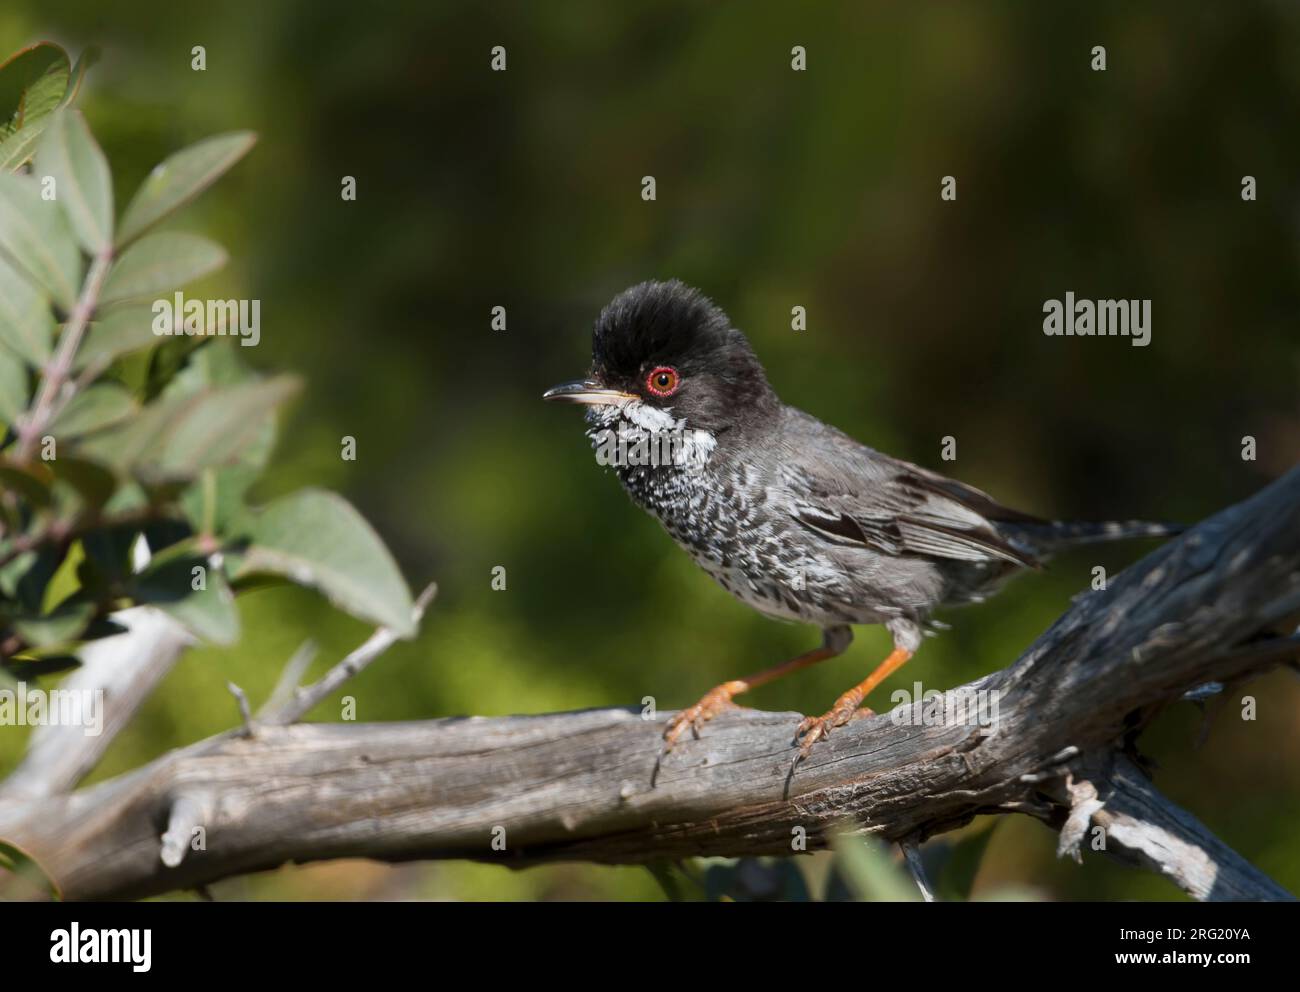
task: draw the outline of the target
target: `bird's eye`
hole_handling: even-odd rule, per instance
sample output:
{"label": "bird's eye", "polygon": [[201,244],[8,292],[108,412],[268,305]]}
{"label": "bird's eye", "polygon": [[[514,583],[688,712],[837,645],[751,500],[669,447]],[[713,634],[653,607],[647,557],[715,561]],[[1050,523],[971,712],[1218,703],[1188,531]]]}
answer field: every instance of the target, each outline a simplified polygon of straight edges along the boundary
{"label": "bird's eye", "polygon": [[661,398],[669,396],[676,392],[680,384],[680,377],[676,370],[670,367],[662,366],[654,368],[646,380],[646,386],[650,393]]}

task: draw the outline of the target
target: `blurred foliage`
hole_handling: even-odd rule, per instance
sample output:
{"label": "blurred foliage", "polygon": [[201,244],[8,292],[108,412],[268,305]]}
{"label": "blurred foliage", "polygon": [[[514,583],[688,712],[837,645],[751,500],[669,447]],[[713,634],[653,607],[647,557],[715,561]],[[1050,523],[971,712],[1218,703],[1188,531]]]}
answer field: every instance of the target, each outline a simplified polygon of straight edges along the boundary
{"label": "blurred foliage", "polygon": [[[248,128],[262,135],[256,152],[186,212],[192,227],[230,246],[231,265],[197,287],[262,300],[262,343],[242,356],[264,373],[300,372],[306,386],[285,420],[273,465],[249,492],[258,504],[308,485],[339,489],[379,531],[412,582],[437,579],[442,591],[417,641],[399,646],[350,686],[363,721],[635,704],[652,694],[662,710],[694,701],[706,687],[807,649],[816,632],[765,620],[716,589],[593,462],[576,413],[540,407],[540,391],[586,369],[591,319],[614,292],[645,278],[677,276],[709,292],[749,335],[783,397],[876,446],[988,489],[1006,503],[1058,517],[1198,519],[1248,494],[1296,462],[1300,444],[1297,221],[1300,9],[1263,0],[1232,4],[790,4],[401,2],[376,10],[337,2],[106,5],[90,0],[11,0],[0,11],[0,49],[51,37],[72,51],[103,50],[78,100],[112,164],[114,191],[124,198],[166,154],[210,134]],[[1173,707],[1141,740],[1160,766],[1160,786],[1281,884],[1300,891],[1300,771],[1289,743],[1300,729],[1300,684],[1281,672],[1247,688],[1261,702],[1255,723],[1225,712],[1200,750],[1196,708]],[[280,586],[240,597],[241,644],[192,652],[107,757],[99,778],[233,724],[227,678],[263,699],[292,651],[309,634],[322,644],[320,666],[354,646],[368,631],[301,590]],[[569,865],[517,872],[483,865],[378,866],[347,861],[234,880],[215,887],[217,898],[663,898],[649,871]],[[952,625],[886,686],[948,687],[1012,661],[1104,564],[1112,572],[1148,549],[1138,544],[1076,552],[982,606],[946,615]],[[969,895],[1027,886],[1044,899],[1182,898],[1167,881],[1090,856],[1083,868],[1054,858],[1055,834],[1027,818],[1006,818],[992,828]],[[1153,343],[1044,337],[1041,304],[1066,293],[1153,299]],[[752,706],[817,713],[888,650],[883,632],[863,629],[849,655],[753,693]],[[22,739],[0,735],[0,772],[17,759]],[[801,860],[812,880],[825,879],[830,854]],[[507,47],[508,71],[488,71],[491,46]],[[957,462],[939,462],[940,438],[958,437]],[[1108,46],[1108,71],[1088,69],[1094,44]],[[957,202],[939,200],[942,176],[958,177]],[[793,305],[808,307],[808,331],[789,330]],[[1258,178],[1258,202],[1240,200],[1242,175]],[[1240,459],[1242,436],[1259,438],[1259,461]],[[794,44],[807,46],[808,72],[789,69]],[[640,200],[641,176],[657,177],[658,201]],[[507,331],[488,328],[495,305],[508,308]],[[341,437],[357,438],[357,461],[339,458]],[[356,202],[339,197],[343,176],[357,177]],[[191,47],[202,44],[208,68],[193,72]],[[490,587],[495,565],[507,567],[506,591]]]}
{"label": "blurred foliage", "polygon": [[154,168],[116,221],[110,168],[83,117],[72,106],[83,75],[58,46],[40,42],[0,65],[0,89],[13,100],[0,149],[7,171],[0,175],[0,418],[7,422],[0,454],[0,670],[17,680],[74,667],[76,645],[122,631],[110,614],[131,605],[154,605],[206,641],[229,646],[238,640],[239,620],[232,592],[272,576],[316,588],[357,616],[409,636],[415,632],[409,591],[384,545],[350,504],[333,494],[306,489],[251,508],[244,499],[275,448],[275,410],[298,389],[291,376],[261,377],[245,369],[234,350],[260,331],[241,306],[216,315],[206,302],[169,294],[223,266],[225,250],[197,234],[148,233],[242,158],[255,141],[246,131],[208,138],[170,156]]}
{"label": "blurred foliage", "polygon": [[49,877],[39,863],[25,851],[12,844],[0,840],[0,901],[30,900],[35,898],[59,900],[62,895],[57,883]]}

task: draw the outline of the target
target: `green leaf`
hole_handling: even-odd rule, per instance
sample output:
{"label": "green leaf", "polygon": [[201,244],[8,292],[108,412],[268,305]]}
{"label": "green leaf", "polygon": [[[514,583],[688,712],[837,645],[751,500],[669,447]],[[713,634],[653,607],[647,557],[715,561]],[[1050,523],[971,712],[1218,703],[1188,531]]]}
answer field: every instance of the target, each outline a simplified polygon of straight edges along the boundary
{"label": "green leaf", "polygon": [[68,552],[63,545],[51,547],[47,545],[41,547],[35,552],[35,556],[18,576],[12,597],[22,608],[33,614],[37,614],[41,612],[50,583],[61,566]]}
{"label": "green leaf", "polygon": [[0,456],[0,485],[19,494],[29,504],[42,507],[50,505],[52,498],[50,488],[53,481],[53,475],[45,463],[36,462],[21,464],[9,461]]}
{"label": "green leaf", "polygon": [[221,245],[199,235],[180,233],[158,233],[143,239],[126,250],[110,271],[100,299],[101,304],[156,296],[175,289],[220,268],[228,258]]}
{"label": "green leaf", "polygon": [[80,254],[64,213],[56,201],[46,201],[41,198],[37,182],[30,177],[0,173],[0,250],[17,271],[24,274],[37,286],[44,289],[64,311],[71,310],[76,298],[81,271]]}
{"label": "green leaf", "polygon": [[99,528],[84,535],[81,539],[84,557],[78,568],[78,577],[84,588],[122,585],[133,577],[133,552],[142,528],[136,524],[114,524]]}
{"label": "green leaf", "polygon": [[[0,113],[4,119],[0,124],[0,137],[6,137],[25,125],[33,123],[37,117],[51,113],[65,93],[71,70],[69,55],[59,46],[50,42],[38,42],[19,51],[0,65]],[[57,97],[51,97],[54,81],[60,81]]]}
{"label": "green leaf", "polygon": [[51,875],[27,852],[13,844],[0,839],[0,901],[27,900],[36,897],[47,897],[60,902],[63,894]]}
{"label": "green leaf", "polygon": [[12,267],[4,257],[0,255],[0,345],[5,345],[35,368],[41,368],[50,357],[54,322],[48,298]]}
{"label": "green leaf", "polygon": [[59,105],[65,107],[72,105],[78,95],[89,67],[98,61],[101,55],[100,49],[96,46],[91,46],[84,50],[72,69],[65,93]]}
{"label": "green leaf", "polygon": [[51,115],[36,155],[35,167],[39,175],[52,177],[55,181],[56,195],[82,247],[92,256],[112,244],[113,197],[109,169],[105,158],[80,113],[69,109],[60,109]]}
{"label": "green leaf", "polygon": [[32,682],[38,678],[62,674],[81,666],[81,660],[75,656],[66,654],[55,654],[34,658],[12,658],[8,660],[7,665],[20,681]]}
{"label": "green leaf", "polygon": [[154,225],[198,195],[245,155],[256,141],[256,135],[251,132],[234,132],[205,139],[174,154],[154,168],[122,215],[118,236],[119,247],[128,244]]}
{"label": "green leaf", "polygon": [[[181,496],[181,505],[192,526],[201,533],[225,536],[241,533],[240,527],[248,511],[243,497],[261,475],[276,445],[276,420],[267,416],[256,433],[248,439],[228,465],[204,468],[199,477]],[[215,387],[231,387],[258,381],[255,375],[239,358],[239,347],[203,347],[190,356],[185,367],[175,374],[164,391],[164,395],[191,395]]]}
{"label": "green leaf", "polygon": [[236,578],[261,571],[282,575],[297,583],[319,589],[337,606],[359,618],[385,626],[406,638],[415,634],[410,593],[397,565],[375,531],[347,501],[332,493],[308,489],[273,502],[253,516],[249,532],[250,541]]}
{"label": "green leaf", "polygon": [[84,547],[78,540],[66,545],[66,549],[56,569],[51,575],[42,596],[40,613],[46,615],[64,612],[79,604],[90,603],[89,597],[80,595],[80,584],[77,578],[77,567],[84,558]]}
{"label": "green leaf", "polygon": [[982,863],[985,851],[995,831],[994,824],[986,821],[994,818],[986,818],[965,828],[956,835],[950,834],[946,839],[946,857],[940,868],[934,873],[938,893],[944,901],[964,901],[970,899],[976,876]]}
{"label": "green leaf", "polygon": [[0,422],[13,427],[26,410],[29,398],[28,372],[24,363],[6,347],[0,344]]}
{"label": "green leaf", "polygon": [[105,464],[128,469],[153,482],[191,479],[206,467],[237,462],[257,438],[266,420],[273,416],[274,410],[298,390],[298,380],[287,375],[233,386],[162,397],[125,422],[90,437],[80,444],[79,453]]}
{"label": "green leaf", "polygon": [[121,356],[153,345],[164,338],[154,333],[152,308],[148,305],[115,307],[100,319],[90,324],[74,361],[74,369],[79,371],[94,364],[102,368]]}
{"label": "green leaf", "polygon": [[224,535],[237,528],[247,511],[244,501],[245,495],[262,473],[276,440],[276,424],[269,418],[262,425],[260,430],[238,454],[233,464],[218,468],[205,468],[197,480],[181,495],[181,505],[195,530],[205,534]]}
{"label": "green leaf", "polygon": [[150,350],[144,382],[144,397],[148,402],[166,393],[173,392],[172,385],[190,361],[213,344],[213,338],[183,335],[173,335],[161,336],[158,344]]}
{"label": "green leaf", "polygon": [[262,467],[254,462],[262,451],[269,451],[273,445],[275,436],[275,424],[268,421],[259,437],[253,441],[248,450],[248,457],[241,456],[235,464],[217,468],[205,468],[197,479],[181,494],[180,504],[192,526],[198,531],[206,534],[226,536],[242,532],[241,527],[248,514],[245,498],[248,491],[262,474]]}
{"label": "green leaf", "polygon": [[[239,620],[232,593],[220,569],[213,567],[203,558],[187,555],[154,562],[138,578],[135,591],[136,601],[157,606],[203,640],[224,645],[234,643],[239,637]],[[196,569],[200,569],[202,588],[195,589]]]}
{"label": "green leaf", "polygon": [[769,901],[792,902],[809,902],[810,895],[805,878],[795,863],[787,859],[746,857],[737,859],[709,859],[704,866],[702,898],[710,902],[730,901],[741,902]]}
{"label": "green leaf", "polygon": [[298,391],[299,383],[294,377],[282,376],[275,378],[207,391],[190,408],[187,415],[173,424],[155,463],[159,474],[166,478],[192,478],[208,466],[236,463],[253,451],[266,422],[273,416],[275,409]]}
{"label": "green leaf", "polygon": [[171,478],[191,478],[205,467],[237,463],[251,453],[275,409],[298,391],[298,381],[292,377],[283,376],[275,378],[207,391],[190,410],[189,415],[174,425],[157,460],[160,475]]}
{"label": "green leaf", "polygon": [[38,555],[33,551],[28,550],[22,553],[0,567],[0,591],[6,599],[14,599],[18,596],[20,582],[24,577],[38,561]]}
{"label": "green leaf", "polygon": [[65,644],[77,640],[90,622],[96,610],[93,602],[64,604],[44,616],[13,619],[13,628],[26,642],[35,647],[42,648]]}
{"label": "green leaf", "polygon": [[45,127],[45,120],[20,129],[10,137],[0,142],[0,171],[15,171],[22,168],[32,158]]}
{"label": "green leaf", "polygon": [[893,860],[877,840],[845,832],[835,832],[830,840],[835,853],[834,866],[856,901],[910,902],[922,900],[919,889],[907,871]]}
{"label": "green leaf", "polygon": [[102,507],[113,495],[117,488],[117,479],[111,471],[95,462],[65,453],[47,463],[56,479],[60,480],[73,488],[86,503],[94,507]]}
{"label": "green leaf", "polygon": [[0,66],[0,114],[5,118],[0,124],[0,169],[13,172],[25,164],[32,154],[50,115],[67,96],[71,71],[69,57],[63,49],[51,43],[41,42],[22,50]]}
{"label": "green leaf", "polygon": [[143,463],[150,453],[160,445],[170,427],[179,419],[188,414],[188,401],[184,396],[173,399],[163,398],[146,406],[132,418],[81,442],[78,446],[78,453],[109,466],[125,471],[131,470]]}
{"label": "green leaf", "polygon": [[96,383],[74,395],[50,426],[50,431],[54,436],[72,438],[109,427],[136,412],[136,404],[130,392],[119,384],[111,382]]}
{"label": "green leaf", "polygon": [[166,392],[195,392],[205,387],[226,387],[258,380],[259,376],[242,362],[243,348],[221,346],[214,342],[210,346],[197,349],[189,355],[183,368],[173,374],[173,378],[166,385]]}

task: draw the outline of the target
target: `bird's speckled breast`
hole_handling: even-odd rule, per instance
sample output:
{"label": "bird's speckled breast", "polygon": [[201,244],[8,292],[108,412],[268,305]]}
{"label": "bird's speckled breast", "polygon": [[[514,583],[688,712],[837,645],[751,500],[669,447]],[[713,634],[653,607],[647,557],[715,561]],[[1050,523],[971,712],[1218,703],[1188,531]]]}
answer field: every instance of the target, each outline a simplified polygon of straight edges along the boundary
{"label": "bird's speckled breast", "polygon": [[[708,457],[699,463],[686,465],[616,465],[616,475],[633,501],[658,519],[666,531],[704,570],[737,599],[771,617],[826,626],[845,623],[880,622],[884,619],[852,603],[850,578],[836,559],[814,555],[807,540],[789,539],[796,525],[787,507],[780,506],[781,495],[765,487],[750,467],[718,450],[710,438]],[[637,425],[625,420],[623,426],[634,431]]]}

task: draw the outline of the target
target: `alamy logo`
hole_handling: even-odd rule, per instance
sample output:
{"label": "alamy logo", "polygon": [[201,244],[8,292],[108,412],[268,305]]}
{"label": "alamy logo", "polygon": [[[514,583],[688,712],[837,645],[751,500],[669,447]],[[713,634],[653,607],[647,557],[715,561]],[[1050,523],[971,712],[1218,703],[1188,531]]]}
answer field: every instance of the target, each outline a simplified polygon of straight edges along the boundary
{"label": "alamy logo", "polygon": [[158,298],[152,305],[153,318],[152,329],[156,336],[240,336],[242,346],[256,346],[260,340],[260,300],[216,300],[186,299],[181,291],[176,291],[172,300]]}
{"label": "alamy logo", "polygon": [[996,734],[1000,708],[1000,689],[974,689],[964,686],[943,692],[933,689],[925,690],[919,681],[914,683],[912,691],[902,688],[891,693],[890,700],[894,707],[889,714],[895,726],[976,726],[990,728]]}
{"label": "alamy logo", "polygon": [[592,438],[598,464],[609,467],[650,467],[671,466],[699,468],[706,462],[713,445],[702,441],[697,432],[678,428],[674,429],[652,430],[621,425],[616,429],[608,428],[593,433]]}
{"label": "alamy logo", "polygon": [[68,929],[57,929],[51,932],[50,960],[54,963],[80,964],[85,963],[129,963],[135,973],[149,972],[151,966],[151,929],[81,929],[79,923],[74,921]]}
{"label": "alamy logo", "polygon": [[15,689],[0,689],[0,726],[63,726],[82,727],[86,737],[99,736],[103,728],[103,690],[86,690],[64,689],[44,690],[37,688],[29,688],[25,682],[18,682]]}
{"label": "alamy logo", "polygon": [[1151,300],[1076,299],[1073,292],[1066,292],[1064,300],[1050,299],[1043,304],[1043,333],[1048,336],[1123,336],[1131,338],[1133,346],[1144,347],[1151,341]]}

